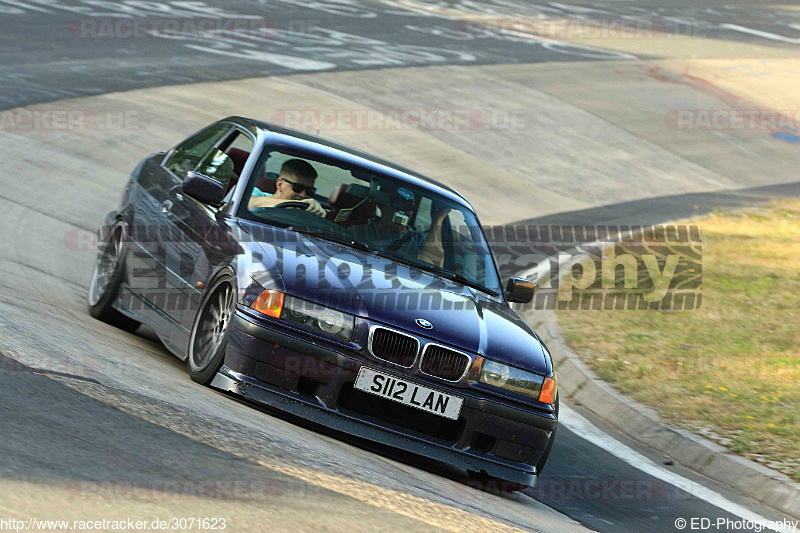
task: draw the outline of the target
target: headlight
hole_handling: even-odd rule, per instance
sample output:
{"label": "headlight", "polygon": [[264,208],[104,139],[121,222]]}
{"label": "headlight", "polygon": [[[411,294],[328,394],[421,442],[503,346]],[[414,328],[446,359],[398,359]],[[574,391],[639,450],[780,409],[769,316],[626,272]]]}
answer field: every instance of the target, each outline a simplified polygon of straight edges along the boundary
{"label": "headlight", "polygon": [[487,359],[484,363],[479,377],[479,381],[488,385],[511,392],[527,396],[540,401],[540,395],[545,377],[534,373],[523,370]]}
{"label": "headlight", "polygon": [[250,306],[257,311],[299,326],[318,331],[343,340],[350,340],[354,324],[354,316],[305,300],[286,295],[275,290],[268,290],[261,294]]}

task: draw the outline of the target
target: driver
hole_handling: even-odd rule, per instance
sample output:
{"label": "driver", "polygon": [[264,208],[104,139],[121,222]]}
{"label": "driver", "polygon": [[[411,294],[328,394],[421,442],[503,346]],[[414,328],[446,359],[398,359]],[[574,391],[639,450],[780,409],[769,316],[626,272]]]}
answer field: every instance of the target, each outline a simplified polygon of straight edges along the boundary
{"label": "driver", "polygon": [[325,216],[326,212],[317,200],[311,197],[315,190],[313,185],[317,175],[316,170],[306,161],[299,159],[290,159],[283,163],[278,177],[276,181],[276,192],[272,194],[266,193],[254,186],[248,205],[248,209],[252,210],[259,207],[274,207],[279,204],[289,201],[297,201],[309,204],[305,211],[321,216]]}

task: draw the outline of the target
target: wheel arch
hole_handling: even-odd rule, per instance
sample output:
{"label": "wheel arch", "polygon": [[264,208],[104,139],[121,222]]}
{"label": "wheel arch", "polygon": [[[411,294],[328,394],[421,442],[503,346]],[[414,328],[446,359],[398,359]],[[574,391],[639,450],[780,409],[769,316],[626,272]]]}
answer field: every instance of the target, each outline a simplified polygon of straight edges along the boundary
{"label": "wheel arch", "polygon": [[[227,265],[222,265],[216,269],[209,279],[205,286],[210,288],[219,278],[226,274],[230,276],[234,281],[234,289],[237,290],[236,283],[236,273],[234,269],[230,264],[225,264]],[[204,291],[203,296],[204,298],[207,291]]]}

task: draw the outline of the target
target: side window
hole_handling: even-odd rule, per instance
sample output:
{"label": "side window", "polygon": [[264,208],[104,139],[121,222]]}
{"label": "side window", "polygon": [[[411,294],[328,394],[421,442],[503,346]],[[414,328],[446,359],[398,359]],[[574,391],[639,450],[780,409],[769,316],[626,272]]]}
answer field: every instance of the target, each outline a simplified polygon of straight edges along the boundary
{"label": "side window", "polygon": [[229,153],[233,150],[238,150],[242,152],[246,152],[248,156],[252,152],[254,145],[253,139],[242,133],[238,131],[233,140],[229,145],[225,152]]}
{"label": "side window", "polygon": [[179,145],[165,163],[165,167],[182,179],[186,172],[195,169],[202,158],[206,155],[210,148],[216,144],[232,127],[228,124],[219,124],[202,131]]}
{"label": "side window", "polygon": [[254,142],[246,135],[236,130],[220,144],[215,144],[201,160],[197,167],[197,172],[215,179],[227,187],[231,183],[237,181],[247,159],[254,146]]}

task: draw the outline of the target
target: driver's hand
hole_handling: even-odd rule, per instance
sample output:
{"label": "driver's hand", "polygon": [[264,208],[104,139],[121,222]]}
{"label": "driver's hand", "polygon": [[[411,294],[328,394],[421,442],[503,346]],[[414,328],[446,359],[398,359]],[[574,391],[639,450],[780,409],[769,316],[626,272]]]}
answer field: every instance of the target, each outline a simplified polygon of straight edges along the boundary
{"label": "driver's hand", "polygon": [[449,213],[453,210],[449,208],[443,210],[437,214],[434,222],[434,226],[442,224],[444,220],[449,214]]}
{"label": "driver's hand", "polygon": [[312,198],[309,198],[298,201],[309,204],[309,206],[306,211],[319,216],[325,216],[326,212],[319,202]]}

